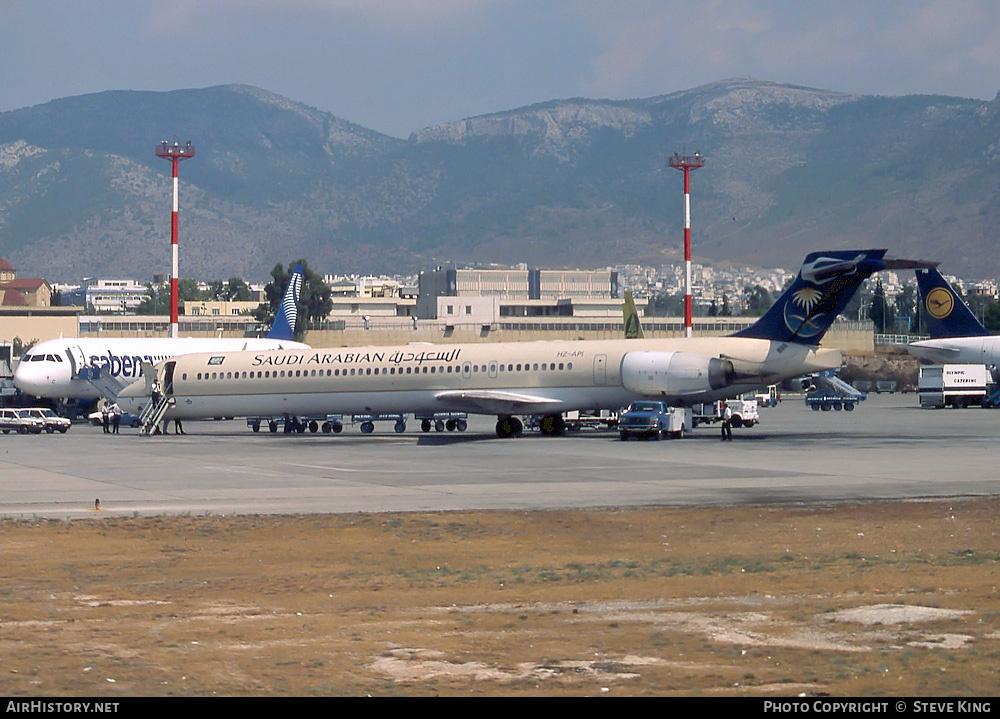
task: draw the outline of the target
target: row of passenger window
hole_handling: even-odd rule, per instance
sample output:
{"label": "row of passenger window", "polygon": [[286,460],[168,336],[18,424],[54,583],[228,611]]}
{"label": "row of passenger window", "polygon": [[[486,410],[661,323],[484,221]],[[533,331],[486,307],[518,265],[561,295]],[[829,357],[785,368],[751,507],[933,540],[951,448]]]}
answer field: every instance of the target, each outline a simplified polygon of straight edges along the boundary
{"label": "row of passenger window", "polygon": [[[304,370],[275,370],[232,372],[200,372],[196,374],[195,380],[280,378],[303,377],[336,377],[382,375],[404,375],[404,367],[374,368],[367,368]],[[529,371],[552,371],[573,370],[573,362],[567,363],[501,364],[495,366],[495,371],[499,373]],[[462,372],[462,366],[405,367],[405,374],[458,374]],[[490,365],[473,365],[467,370],[475,374],[488,372]],[[188,372],[181,375],[183,380],[188,380]]]}

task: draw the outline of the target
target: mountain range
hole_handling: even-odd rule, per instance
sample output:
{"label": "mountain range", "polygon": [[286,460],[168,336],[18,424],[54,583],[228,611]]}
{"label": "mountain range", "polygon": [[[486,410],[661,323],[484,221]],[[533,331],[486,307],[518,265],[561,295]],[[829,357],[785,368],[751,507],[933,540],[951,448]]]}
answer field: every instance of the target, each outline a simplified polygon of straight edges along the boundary
{"label": "mountain range", "polygon": [[820,248],[889,247],[892,255],[942,261],[942,271],[972,277],[1000,276],[994,237],[1000,220],[1000,94],[993,102],[944,96],[864,96],[755,80],[728,80],[662,96],[631,100],[560,99],[414,131],[407,139],[390,137],[258,88],[234,85],[167,92],[112,91],[63,99],[0,114],[0,253],[23,274],[64,282],[88,276],[127,276],[145,280],[170,268],[171,166],[153,154],[161,140],[194,143],[196,156],[180,165],[180,249],[182,277],[263,279],[275,264],[304,256],[318,272],[410,272],[450,262],[591,268],[623,263],[662,264],[682,258],[683,218],[682,174],[668,165],[671,154],[701,152],[707,163],[691,175],[693,253],[697,261],[795,268],[806,253]]}

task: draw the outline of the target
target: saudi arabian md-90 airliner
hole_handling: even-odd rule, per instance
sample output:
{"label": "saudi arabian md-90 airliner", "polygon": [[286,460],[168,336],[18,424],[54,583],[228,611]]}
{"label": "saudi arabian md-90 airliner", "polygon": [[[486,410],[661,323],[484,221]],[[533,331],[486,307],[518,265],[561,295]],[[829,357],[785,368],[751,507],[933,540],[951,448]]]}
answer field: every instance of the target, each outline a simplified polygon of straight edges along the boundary
{"label": "saudi arabian md-90 airliner", "polygon": [[[292,272],[278,313],[269,334],[264,338],[63,338],[40,342],[23,355],[14,375],[14,385],[24,393],[43,398],[75,400],[98,399],[128,385],[141,375],[142,362],[154,364],[185,353],[308,348],[306,344],[293,341],[298,299],[301,291],[303,267],[298,264]],[[87,380],[88,372],[97,368],[110,382],[99,383]]]}
{"label": "saudi arabian md-90 airliner", "polygon": [[[520,435],[523,425],[517,416],[536,415],[547,434],[561,432],[563,411],[620,407],[639,397],[655,397],[680,406],[737,395],[784,379],[841,366],[841,350],[817,347],[821,338],[864,280],[882,269],[915,269],[928,263],[884,259],[885,250],[819,252],[808,255],[795,281],[756,323],[728,337],[428,345],[420,344],[258,352],[214,352],[180,356],[159,364],[154,370],[165,395],[166,419],[223,416],[391,413],[456,411],[498,416],[496,431],[501,437]],[[119,402],[130,411],[137,411],[149,401],[153,379],[152,372],[119,393]]]}

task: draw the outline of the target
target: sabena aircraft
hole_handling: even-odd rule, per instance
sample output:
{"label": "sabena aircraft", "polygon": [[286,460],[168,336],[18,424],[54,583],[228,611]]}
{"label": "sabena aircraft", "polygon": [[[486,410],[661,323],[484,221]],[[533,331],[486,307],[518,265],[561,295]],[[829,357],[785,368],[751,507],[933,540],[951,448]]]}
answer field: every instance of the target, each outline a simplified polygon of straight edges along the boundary
{"label": "sabena aircraft", "polygon": [[23,355],[14,375],[14,384],[21,391],[38,397],[58,399],[97,399],[115,394],[141,376],[141,363],[156,363],[185,353],[305,348],[309,345],[293,341],[298,301],[302,284],[302,265],[297,265],[291,274],[280,309],[266,338],[62,338],[40,342]]}
{"label": "sabena aircraft", "polygon": [[[876,271],[889,268],[914,269],[927,263],[884,259],[885,250],[816,252],[808,255],[795,281],[756,323],[728,337],[575,341],[439,345],[421,344],[259,352],[214,352],[184,355],[159,364],[154,371],[170,407],[163,417],[184,419],[224,416],[392,413],[413,412],[465,412],[498,416],[496,431],[500,437],[518,436],[524,427],[517,416],[536,415],[544,434],[561,434],[563,411],[621,407],[638,397],[655,397],[680,406],[734,396],[784,379],[841,366],[841,351],[817,346],[819,341],[863,281]],[[133,412],[149,401],[153,371],[120,393],[118,402]]]}
{"label": "sabena aircraft", "polygon": [[1000,365],[1000,337],[991,335],[949,284],[935,268],[917,270],[916,275],[922,303],[924,307],[927,326],[931,339],[912,343],[907,346],[908,352],[930,362],[940,363]]}

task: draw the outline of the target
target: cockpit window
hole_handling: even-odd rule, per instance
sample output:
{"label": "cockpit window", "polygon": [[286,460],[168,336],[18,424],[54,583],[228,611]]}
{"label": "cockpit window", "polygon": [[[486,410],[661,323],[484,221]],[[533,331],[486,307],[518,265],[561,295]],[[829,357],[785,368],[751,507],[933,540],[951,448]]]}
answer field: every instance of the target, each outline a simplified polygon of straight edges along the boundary
{"label": "cockpit window", "polygon": [[30,361],[34,362],[43,361],[45,360],[45,355],[43,354],[36,354],[31,356]]}

